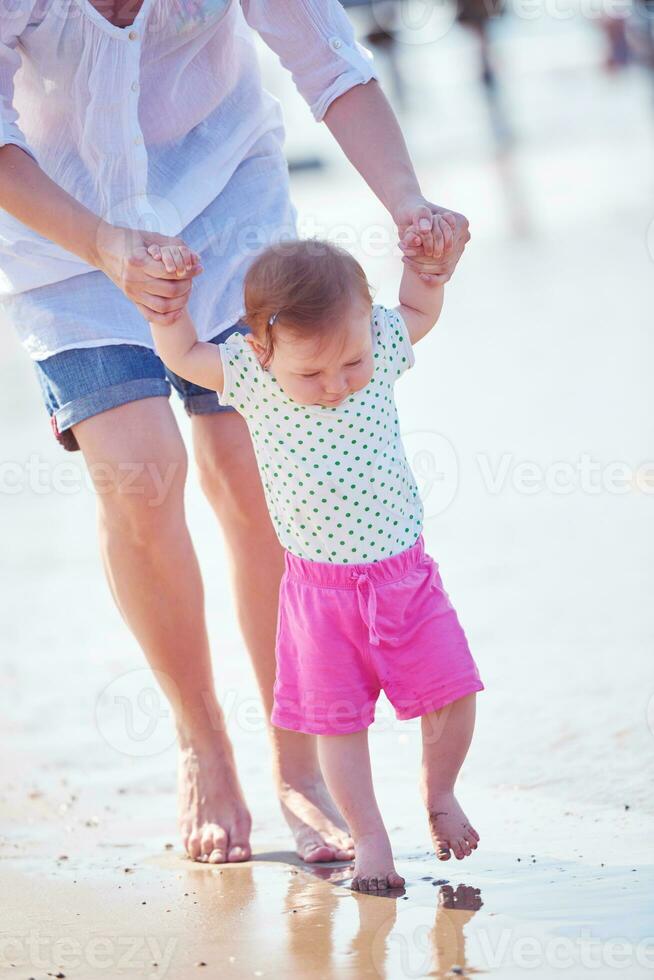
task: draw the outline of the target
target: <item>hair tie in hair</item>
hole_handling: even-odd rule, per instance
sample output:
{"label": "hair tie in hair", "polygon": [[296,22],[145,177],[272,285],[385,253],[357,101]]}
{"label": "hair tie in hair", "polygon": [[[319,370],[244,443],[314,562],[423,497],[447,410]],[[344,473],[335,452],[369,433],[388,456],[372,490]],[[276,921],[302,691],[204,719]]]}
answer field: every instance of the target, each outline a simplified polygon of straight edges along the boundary
{"label": "hair tie in hair", "polygon": [[277,311],[270,316],[268,321],[268,325],[271,327],[273,326],[278,316],[279,312],[280,311]]}

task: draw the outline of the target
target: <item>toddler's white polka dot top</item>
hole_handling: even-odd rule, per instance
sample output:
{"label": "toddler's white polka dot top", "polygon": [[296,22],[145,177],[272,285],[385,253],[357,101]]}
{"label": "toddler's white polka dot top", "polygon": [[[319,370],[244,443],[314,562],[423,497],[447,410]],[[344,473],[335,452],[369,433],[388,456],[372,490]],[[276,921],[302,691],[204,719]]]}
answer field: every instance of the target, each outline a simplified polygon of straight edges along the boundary
{"label": "toddler's white polka dot top", "polygon": [[233,406],[246,420],[252,439],[271,517],[282,546],[299,557],[315,561],[342,563],[370,563],[407,550],[418,538],[422,529],[423,510],[416,483],[405,456],[394,397],[394,383],[414,362],[413,349],[402,317],[394,310],[375,304],[372,309],[371,328],[373,334],[374,374],[369,384],[334,407],[299,405],[288,398],[270,370],[263,370],[251,348],[240,334],[233,334],[220,348],[225,380],[220,404]]}

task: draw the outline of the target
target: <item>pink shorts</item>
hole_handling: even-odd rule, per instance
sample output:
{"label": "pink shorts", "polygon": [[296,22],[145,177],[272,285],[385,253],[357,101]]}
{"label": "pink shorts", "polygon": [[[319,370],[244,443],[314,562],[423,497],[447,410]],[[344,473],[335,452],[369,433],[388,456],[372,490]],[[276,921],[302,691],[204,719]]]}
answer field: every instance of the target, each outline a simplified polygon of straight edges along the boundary
{"label": "pink shorts", "polygon": [[441,581],[437,563],[425,553],[422,535],[410,549],[375,563],[349,565],[309,561],[285,552],[285,571],[281,582],[277,634],[277,667],[271,723],[279,727],[312,734],[345,734],[366,728],[373,722],[376,702],[382,688],[392,704],[398,719],[410,719],[429,713],[468,694],[484,689],[464,632]]}

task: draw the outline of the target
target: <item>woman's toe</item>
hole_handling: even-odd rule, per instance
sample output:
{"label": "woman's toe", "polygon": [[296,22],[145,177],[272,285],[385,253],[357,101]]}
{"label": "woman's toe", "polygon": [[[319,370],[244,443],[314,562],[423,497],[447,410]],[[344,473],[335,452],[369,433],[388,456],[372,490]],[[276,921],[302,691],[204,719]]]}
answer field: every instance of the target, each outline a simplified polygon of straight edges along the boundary
{"label": "woman's toe", "polygon": [[405,883],[405,879],[400,875],[397,872],[393,871],[387,877],[389,888],[399,888],[404,887]]}
{"label": "woman's toe", "polygon": [[230,862],[240,862],[250,860],[251,853],[249,845],[234,843],[232,843],[229,849],[227,860]]}
{"label": "woman's toe", "polygon": [[217,850],[224,852],[226,847],[227,837],[223,829],[216,825],[208,825],[203,832],[201,839],[201,854],[208,860],[213,853]]}
{"label": "woman's toe", "polygon": [[315,842],[306,845],[300,855],[303,860],[308,863],[326,862],[335,860],[334,854],[335,854],[334,848],[322,842],[320,843]]}

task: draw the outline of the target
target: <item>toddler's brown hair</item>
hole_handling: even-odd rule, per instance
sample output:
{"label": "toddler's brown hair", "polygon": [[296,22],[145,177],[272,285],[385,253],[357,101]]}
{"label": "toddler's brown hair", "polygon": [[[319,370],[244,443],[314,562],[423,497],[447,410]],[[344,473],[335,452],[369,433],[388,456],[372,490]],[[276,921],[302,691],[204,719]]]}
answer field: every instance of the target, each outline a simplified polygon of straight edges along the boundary
{"label": "toddler's brown hair", "polygon": [[247,271],[244,284],[245,321],[254,336],[264,348],[263,367],[268,364],[273,354],[275,325],[279,324],[300,336],[316,335],[331,325],[358,299],[364,304],[372,305],[371,289],[364,271],[358,261],[346,250],[328,241],[312,238],[299,240],[288,240],[273,244],[258,255]]}

